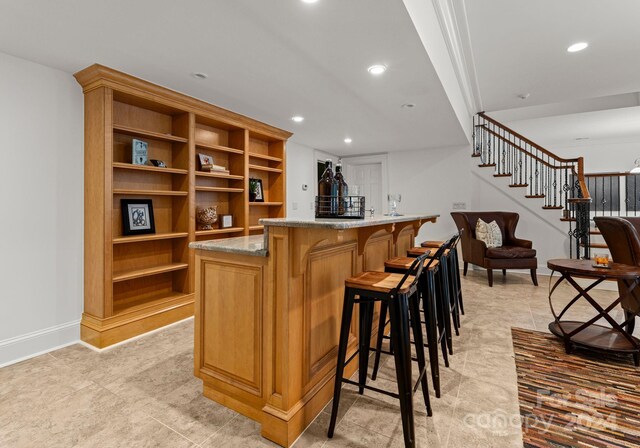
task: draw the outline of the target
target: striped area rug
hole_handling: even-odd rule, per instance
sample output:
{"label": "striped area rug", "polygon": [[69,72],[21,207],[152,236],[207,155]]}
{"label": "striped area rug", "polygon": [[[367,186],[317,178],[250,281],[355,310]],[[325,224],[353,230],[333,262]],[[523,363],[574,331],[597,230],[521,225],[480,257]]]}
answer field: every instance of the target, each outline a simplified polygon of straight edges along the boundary
{"label": "striped area rug", "polygon": [[570,355],[565,354],[563,343],[556,336],[535,331],[513,328],[512,333],[518,381],[518,390],[524,447],[640,447],[640,369],[634,367],[630,357],[607,357],[579,350]]}

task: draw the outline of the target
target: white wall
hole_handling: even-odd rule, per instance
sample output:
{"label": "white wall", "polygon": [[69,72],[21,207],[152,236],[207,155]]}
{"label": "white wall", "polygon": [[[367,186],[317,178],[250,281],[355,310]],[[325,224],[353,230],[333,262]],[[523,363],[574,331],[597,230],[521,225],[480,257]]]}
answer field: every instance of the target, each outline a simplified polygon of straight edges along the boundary
{"label": "white wall", "polygon": [[634,166],[634,161],[640,157],[640,138],[628,139],[606,139],[578,141],[568,144],[557,144],[553,146],[553,150],[559,157],[570,158],[583,156],[585,164],[585,173],[630,171]]}
{"label": "white wall", "polygon": [[0,53],[0,134],[2,138],[2,162],[0,166],[0,198],[3,214],[0,224],[0,356],[0,366],[20,358],[79,340],[79,325],[83,304],[83,103],[81,88],[69,74]]}
{"label": "white wall", "polygon": [[509,211],[518,213],[520,217],[516,230],[516,237],[533,241],[533,248],[537,250],[538,268],[543,273],[548,273],[546,266],[547,260],[555,258],[568,258],[569,252],[568,223],[560,221],[562,214],[560,210],[545,210],[541,208],[544,204],[542,199],[525,198],[525,188],[509,188],[509,178],[493,178],[493,169],[477,167],[477,159],[472,159],[470,172],[471,178],[470,187],[473,210],[482,211]]}
{"label": "white wall", "polygon": [[[307,146],[289,141],[287,144],[287,185],[286,189],[287,203],[287,216],[295,218],[313,218],[314,214],[315,182],[316,173],[315,150]],[[302,185],[307,185],[307,191],[303,190]]]}
{"label": "white wall", "polygon": [[469,146],[438,149],[394,152],[388,154],[389,176],[389,190],[402,194],[402,201],[399,205],[398,212],[405,214],[420,213],[425,212],[439,214],[440,217],[435,224],[429,223],[423,225],[416,241],[420,242],[426,240],[438,240],[447,238],[456,230],[455,225],[450,215],[454,202],[464,202],[469,210],[471,203],[469,167],[471,150]]}

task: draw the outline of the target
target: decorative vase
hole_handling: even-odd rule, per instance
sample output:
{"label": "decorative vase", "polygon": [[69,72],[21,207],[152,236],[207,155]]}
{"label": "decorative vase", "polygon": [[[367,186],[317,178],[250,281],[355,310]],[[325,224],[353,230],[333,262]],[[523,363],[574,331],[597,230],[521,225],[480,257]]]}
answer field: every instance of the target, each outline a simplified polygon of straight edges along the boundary
{"label": "decorative vase", "polygon": [[217,206],[209,206],[211,207],[202,208],[198,207],[196,211],[196,221],[198,225],[198,230],[212,230],[212,226],[217,220]]}

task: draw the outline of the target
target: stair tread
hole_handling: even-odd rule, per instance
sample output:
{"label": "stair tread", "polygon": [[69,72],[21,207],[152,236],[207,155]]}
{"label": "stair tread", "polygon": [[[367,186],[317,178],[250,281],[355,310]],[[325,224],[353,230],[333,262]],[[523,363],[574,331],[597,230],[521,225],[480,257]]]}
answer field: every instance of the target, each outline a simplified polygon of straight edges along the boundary
{"label": "stair tread", "polygon": [[565,207],[561,206],[544,206],[541,208],[548,210],[555,210],[562,209]]}
{"label": "stair tread", "polygon": [[528,187],[530,185],[528,184],[510,184],[509,187],[514,188]]}
{"label": "stair tread", "polygon": [[513,175],[510,173],[503,173],[501,174],[495,174],[492,176],[497,177],[510,177]]}
{"label": "stair tread", "polygon": [[543,194],[539,194],[541,195],[525,195],[525,198],[543,198],[546,196]]}
{"label": "stair tread", "polygon": [[[590,247],[593,248],[604,249],[608,249],[608,246],[604,243],[590,243]],[[580,246],[584,247],[584,243],[580,243]]]}
{"label": "stair tread", "polygon": [[496,166],[495,162],[494,164],[480,164],[477,166],[482,167],[494,167]]}

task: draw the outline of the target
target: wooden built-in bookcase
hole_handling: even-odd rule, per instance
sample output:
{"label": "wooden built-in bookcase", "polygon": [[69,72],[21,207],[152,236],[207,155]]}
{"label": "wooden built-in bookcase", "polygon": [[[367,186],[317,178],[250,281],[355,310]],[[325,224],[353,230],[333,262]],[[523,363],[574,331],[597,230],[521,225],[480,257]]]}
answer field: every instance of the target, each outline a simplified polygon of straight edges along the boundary
{"label": "wooden built-in bookcase", "polygon": [[[85,284],[84,311],[81,326],[81,339],[95,346],[102,348],[193,315],[194,297],[194,256],[188,245],[192,241],[258,234],[263,230],[257,221],[263,217],[285,217],[285,145],[290,133],[100,65],[92,65],[74,75],[85,91]],[[124,199],[152,199],[155,223],[155,234],[123,236],[120,202]],[[230,229],[196,230],[195,208],[216,205],[218,214],[232,214],[234,223]],[[166,168],[132,164],[131,143],[134,138],[148,142],[148,158],[164,160]],[[213,156],[215,164],[227,167],[229,174],[199,171],[198,152]],[[265,203],[249,203],[249,178],[262,178]]]}

